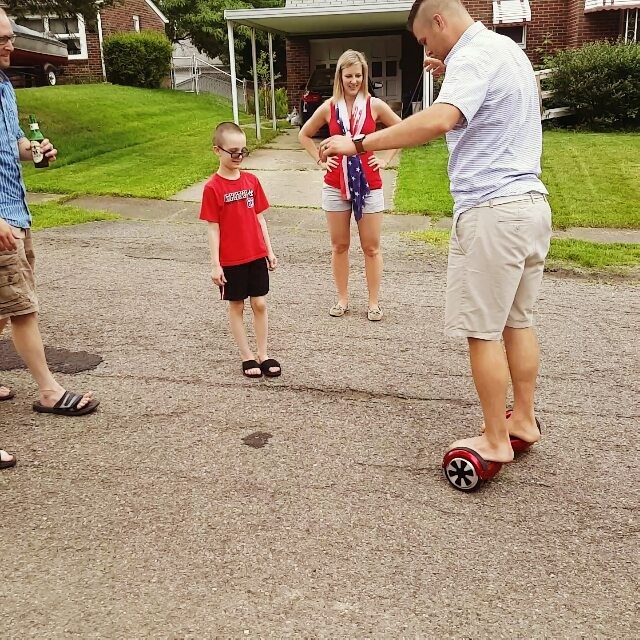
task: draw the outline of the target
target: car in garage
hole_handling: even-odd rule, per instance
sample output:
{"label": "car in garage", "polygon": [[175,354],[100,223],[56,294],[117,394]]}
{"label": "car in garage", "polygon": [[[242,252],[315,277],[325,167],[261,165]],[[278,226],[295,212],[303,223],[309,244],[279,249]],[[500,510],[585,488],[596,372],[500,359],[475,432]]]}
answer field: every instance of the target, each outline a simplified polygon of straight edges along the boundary
{"label": "car in garage", "polygon": [[[314,70],[309,79],[304,87],[302,96],[301,96],[299,108],[301,127],[307,122],[322,103],[333,95],[333,85],[335,74],[335,69],[329,68],[320,68]],[[376,98],[376,90],[383,86],[379,83],[373,83],[369,77],[369,93]],[[316,135],[326,137],[328,134],[328,127],[323,127]]]}

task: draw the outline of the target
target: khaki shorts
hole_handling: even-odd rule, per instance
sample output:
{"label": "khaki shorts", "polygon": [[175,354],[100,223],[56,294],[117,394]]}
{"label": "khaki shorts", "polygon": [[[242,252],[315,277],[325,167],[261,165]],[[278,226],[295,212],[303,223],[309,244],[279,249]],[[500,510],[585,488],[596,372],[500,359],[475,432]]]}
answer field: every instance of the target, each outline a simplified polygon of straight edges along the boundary
{"label": "khaki shorts", "polygon": [[545,195],[534,192],[522,195],[497,198],[483,203],[461,214],[452,230],[449,251],[445,321],[445,333],[452,337],[470,337],[488,340],[500,340],[504,327],[525,328],[533,325],[534,307],[542,280],[544,264],[551,238],[551,211]]}
{"label": "khaki shorts", "polygon": [[31,231],[12,227],[17,244],[17,248],[12,251],[0,251],[0,319],[37,312],[38,304],[35,288],[34,270],[35,262],[35,257],[32,244]]}
{"label": "khaki shorts", "polygon": [[[322,210],[329,212],[342,212],[351,210],[351,202],[343,199],[339,189],[325,183],[322,189]],[[383,190],[384,189],[380,188],[371,190],[369,194],[365,197],[365,202],[363,210],[364,214],[383,212],[385,208]]]}

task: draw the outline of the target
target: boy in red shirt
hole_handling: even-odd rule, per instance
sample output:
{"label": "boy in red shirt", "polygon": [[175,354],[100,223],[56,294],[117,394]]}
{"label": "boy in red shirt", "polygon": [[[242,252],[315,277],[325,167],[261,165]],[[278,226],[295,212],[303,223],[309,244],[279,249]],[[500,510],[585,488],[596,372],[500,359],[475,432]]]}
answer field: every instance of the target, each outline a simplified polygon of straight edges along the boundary
{"label": "boy in red shirt", "polygon": [[[221,298],[229,302],[229,320],[231,330],[241,355],[243,375],[253,378],[281,376],[281,367],[277,361],[267,355],[268,316],[265,297],[269,289],[269,272],[277,267],[277,259],[272,249],[265,219],[261,213],[270,207],[258,178],[252,174],[240,170],[240,165],[249,152],[246,146],[246,136],[240,127],[232,122],[224,122],[216,126],[213,149],[220,161],[218,170],[205,185],[199,218],[208,222],[208,235],[212,264],[211,280],[220,288]],[[257,345],[257,361],[249,347],[243,319],[244,299],[250,298]]]}

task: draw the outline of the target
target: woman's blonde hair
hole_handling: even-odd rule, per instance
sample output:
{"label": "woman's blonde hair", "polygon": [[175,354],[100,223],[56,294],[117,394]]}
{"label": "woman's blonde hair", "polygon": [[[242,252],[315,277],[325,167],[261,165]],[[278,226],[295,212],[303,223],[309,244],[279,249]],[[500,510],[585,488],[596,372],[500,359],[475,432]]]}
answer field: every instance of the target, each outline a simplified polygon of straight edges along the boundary
{"label": "woman's blonde hair", "polygon": [[366,99],[369,95],[368,86],[368,65],[365,57],[363,53],[353,50],[346,50],[340,57],[337,62],[333,88],[333,101],[336,102],[344,97],[344,90],[342,80],[342,72],[344,69],[357,64],[361,65],[363,76],[361,89]]}

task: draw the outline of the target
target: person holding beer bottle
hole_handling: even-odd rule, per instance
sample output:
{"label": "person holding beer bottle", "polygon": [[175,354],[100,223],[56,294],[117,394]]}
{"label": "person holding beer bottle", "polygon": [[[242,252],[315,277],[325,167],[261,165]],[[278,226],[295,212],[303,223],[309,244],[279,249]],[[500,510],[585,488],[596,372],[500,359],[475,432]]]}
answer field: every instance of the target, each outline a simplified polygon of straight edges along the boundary
{"label": "person holding beer bottle", "polygon": [[29,141],[33,160],[35,168],[45,168],[49,166],[49,160],[43,148],[43,144],[47,141],[40,130],[39,125],[36,119],[35,115],[29,115]]}
{"label": "person holding beer bottle", "polygon": [[[57,152],[49,140],[42,135],[34,118],[30,129],[31,139],[27,138],[19,125],[16,98],[12,85],[3,70],[8,68],[15,38],[11,24],[4,10],[0,8],[0,109],[2,113],[0,120],[0,333],[10,319],[12,336],[16,350],[29,369],[39,388],[39,398],[33,405],[33,411],[75,416],[91,413],[100,404],[91,392],[79,394],[69,392],[55,380],[47,364],[37,316],[38,309],[33,268],[35,259],[31,239],[31,216],[26,201],[26,193],[21,171],[20,161],[36,161],[36,166],[55,161]],[[15,457],[0,448],[0,469],[15,465]],[[13,392],[5,387],[0,387],[0,401],[13,397]]]}

